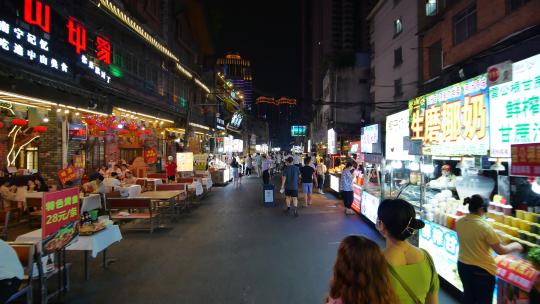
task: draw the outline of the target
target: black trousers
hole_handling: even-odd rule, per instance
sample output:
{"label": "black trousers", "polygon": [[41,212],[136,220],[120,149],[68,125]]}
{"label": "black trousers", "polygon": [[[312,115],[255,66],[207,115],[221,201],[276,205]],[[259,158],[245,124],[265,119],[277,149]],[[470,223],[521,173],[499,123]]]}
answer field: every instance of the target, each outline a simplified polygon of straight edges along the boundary
{"label": "black trousers", "polygon": [[264,172],[263,170],[263,183],[265,184],[269,184],[270,182],[270,177],[269,170],[265,170]]}
{"label": "black trousers", "polygon": [[458,262],[458,272],[464,288],[462,304],[477,304],[492,303],[495,284],[495,277],[482,268],[473,265],[465,264],[461,262]]}
{"label": "black trousers", "polygon": [[21,283],[21,280],[17,278],[11,278],[13,279],[8,279],[0,280],[0,303],[4,303],[16,292],[17,292]]}

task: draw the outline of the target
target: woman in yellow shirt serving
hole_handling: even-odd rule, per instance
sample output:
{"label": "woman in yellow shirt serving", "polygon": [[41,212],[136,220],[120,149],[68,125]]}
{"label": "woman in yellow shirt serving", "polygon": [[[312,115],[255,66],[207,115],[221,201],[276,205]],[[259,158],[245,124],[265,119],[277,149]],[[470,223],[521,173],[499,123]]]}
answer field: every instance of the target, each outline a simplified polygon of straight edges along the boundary
{"label": "woman in yellow shirt serving", "polygon": [[492,299],[495,285],[496,265],[492,252],[494,251],[500,255],[522,251],[523,247],[518,243],[511,243],[507,245],[503,245],[498,235],[490,225],[483,217],[486,213],[489,206],[489,200],[479,195],[475,195],[464,199],[464,205],[468,205],[469,214],[456,222],[456,229],[460,244],[458,264],[458,272],[464,287],[463,304],[492,303]]}

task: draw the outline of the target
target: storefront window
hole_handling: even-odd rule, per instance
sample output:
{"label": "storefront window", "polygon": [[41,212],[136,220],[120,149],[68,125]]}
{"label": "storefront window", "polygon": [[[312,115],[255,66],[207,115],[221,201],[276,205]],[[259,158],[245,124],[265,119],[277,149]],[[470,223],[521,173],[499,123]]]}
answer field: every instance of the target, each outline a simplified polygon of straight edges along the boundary
{"label": "storefront window", "polygon": [[38,157],[38,148],[36,147],[29,147],[24,150],[24,155],[22,160],[24,160],[26,164],[21,164],[21,167],[23,167],[29,170],[38,170],[38,164],[39,166]]}

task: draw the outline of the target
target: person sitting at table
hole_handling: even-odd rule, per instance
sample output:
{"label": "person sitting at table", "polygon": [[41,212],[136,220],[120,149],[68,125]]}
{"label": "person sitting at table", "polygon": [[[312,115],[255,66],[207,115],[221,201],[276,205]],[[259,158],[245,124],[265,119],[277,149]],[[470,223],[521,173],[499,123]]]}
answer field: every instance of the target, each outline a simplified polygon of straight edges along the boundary
{"label": "person sitting at table", "polygon": [[29,179],[27,182],[27,191],[30,192],[35,192],[36,190],[36,185],[34,181],[34,179]]}
{"label": "person sitting at table", "polygon": [[103,181],[104,181],[104,177],[102,175],[98,174],[96,175],[92,175],[91,177],[91,181],[84,184],[82,188],[85,193],[99,193],[104,194],[105,192],[105,187]]}
{"label": "person sitting at table", "polygon": [[108,174],[110,176],[112,176],[113,171],[114,172],[120,177],[122,177],[122,170],[121,170],[119,165],[117,164],[116,164],[112,167],[114,168],[109,169]]}
{"label": "person sitting at table", "polygon": [[124,177],[127,171],[128,172],[130,171],[127,164],[122,164],[120,167],[120,168],[122,172],[122,177]]}
{"label": "person sitting at table", "polygon": [[5,179],[0,187],[0,196],[2,204],[2,208],[5,209],[11,207],[13,202],[16,202],[16,195],[17,187],[12,185],[10,181]]}
{"label": "person sitting at table", "polygon": [[48,192],[49,190],[49,188],[42,176],[36,173],[36,174],[33,175],[33,181],[35,184],[35,191],[42,192]]}
{"label": "person sitting at table", "polygon": [[99,170],[97,172],[103,176],[107,176],[108,172],[108,170],[107,166],[101,166]]}
{"label": "person sitting at table", "polygon": [[121,184],[118,174],[116,172],[112,172],[110,177],[104,178],[103,183],[105,187],[113,189],[119,187]]}
{"label": "person sitting at table", "polygon": [[125,175],[125,177],[123,181],[123,184],[127,185],[131,185],[136,184],[136,182],[137,178],[132,175],[134,174],[130,171],[127,171]]}
{"label": "person sitting at table", "polygon": [[14,293],[18,291],[21,284],[21,281],[24,277],[24,270],[22,265],[14,249],[8,244],[4,241],[0,239],[0,261],[2,261],[0,264],[0,303],[5,303]]}

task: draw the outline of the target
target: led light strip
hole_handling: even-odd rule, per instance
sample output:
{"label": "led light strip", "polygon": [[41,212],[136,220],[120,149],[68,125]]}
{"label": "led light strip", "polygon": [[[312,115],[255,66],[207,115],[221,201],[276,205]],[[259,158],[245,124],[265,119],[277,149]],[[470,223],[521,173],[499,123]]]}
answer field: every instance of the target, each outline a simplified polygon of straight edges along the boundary
{"label": "led light strip", "polygon": [[174,121],[161,118],[160,118],[153,116],[136,112],[121,108],[115,108],[121,112],[125,112],[131,114],[148,118],[161,121],[170,123],[174,123]]}
{"label": "led light strip", "polygon": [[123,12],[111,2],[107,0],[99,0],[98,8],[100,4],[104,6],[109,11],[121,20],[133,30],[160,51],[167,56],[176,61],[180,60],[168,49],[154,38],[132,19]]}
{"label": "led light strip", "polygon": [[98,6],[99,7],[102,5],[110,12],[118,18],[125,24],[138,34],[149,43],[161,52],[170,58],[176,61],[176,65],[177,69],[189,79],[194,79],[197,84],[208,93],[210,93],[210,91],[202,82],[195,78],[193,76],[186,68],[181,65],[179,58],[175,56],[173,52],[159,42],[146,31],[130,17],[124,13],[121,9],[114,5],[111,1],[107,0],[100,0]]}
{"label": "led light strip", "polygon": [[206,126],[190,122],[189,125],[194,126],[192,127],[196,127],[207,130],[210,130],[210,128]]}

